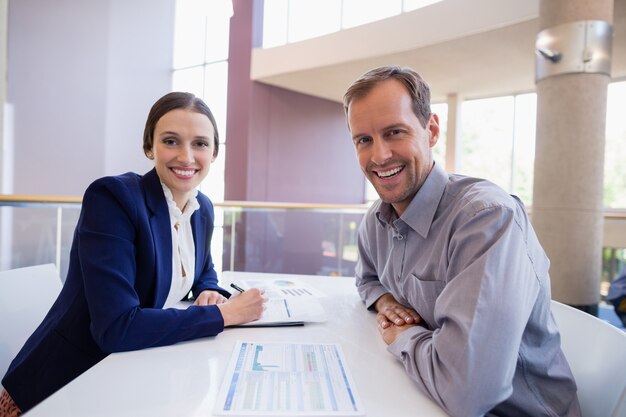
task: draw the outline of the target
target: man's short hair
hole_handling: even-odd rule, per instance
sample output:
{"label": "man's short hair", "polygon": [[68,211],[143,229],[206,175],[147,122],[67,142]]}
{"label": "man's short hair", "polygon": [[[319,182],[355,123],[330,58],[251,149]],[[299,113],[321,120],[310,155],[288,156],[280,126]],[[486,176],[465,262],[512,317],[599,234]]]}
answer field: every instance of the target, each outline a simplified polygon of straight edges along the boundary
{"label": "man's short hair", "polygon": [[403,84],[409,93],[413,104],[413,111],[424,128],[425,128],[429,119],[431,114],[430,103],[430,90],[428,85],[417,72],[410,68],[397,66],[383,66],[368,71],[351,84],[343,98],[344,110],[347,116],[349,106],[352,101],[366,96],[375,86],[384,81],[391,79],[397,80]]}

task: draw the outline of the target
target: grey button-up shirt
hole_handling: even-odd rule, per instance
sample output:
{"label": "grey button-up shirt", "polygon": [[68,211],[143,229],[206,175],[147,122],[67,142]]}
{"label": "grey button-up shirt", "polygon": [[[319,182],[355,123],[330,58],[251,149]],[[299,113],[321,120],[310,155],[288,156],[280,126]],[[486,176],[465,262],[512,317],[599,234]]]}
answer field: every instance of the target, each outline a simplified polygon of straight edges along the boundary
{"label": "grey button-up shirt", "polygon": [[489,181],[449,174],[436,164],[425,182],[402,216],[398,219],[391,205],[378,201],[372,206],[359,228],[359,259],[356,272],[357,288],[367,307],[371,308],[379,297],[389,292],[401,303],[415,309],[422,318],[422,324],[403,332],[387,349],[403,363],[410,377],[450,415],[467,417],[484,415],[513,416],[580,416],[575,382],[560,346],[560,336],[550,310],[549,262],[537,239],[521,202]]}

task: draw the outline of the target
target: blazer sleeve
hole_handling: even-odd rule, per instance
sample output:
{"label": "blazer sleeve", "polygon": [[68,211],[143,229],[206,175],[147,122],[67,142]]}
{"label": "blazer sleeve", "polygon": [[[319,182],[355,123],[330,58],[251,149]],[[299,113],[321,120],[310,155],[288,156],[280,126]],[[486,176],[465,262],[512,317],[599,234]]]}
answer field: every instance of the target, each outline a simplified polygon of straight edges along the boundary
{"label": "blazer sleeve", "polygon": [[[145,299],[154,298],[155,285],[145,280],[155,280],[157,265],[154,252],[148,254],[152,238],[149,215],[141,196],[142,190],[116,177],[109,177],[94,182],[85,193],[81,215],[75,236],[79,241],[77,247],[91,322],[90,330],[95,341],[104,352],[125,351],[172,344],[180,341],[215,335],[223,330],[223,318],[217,306],[192,306],[185,310],[146,307]],[[150,288],[153,294],[138,294],[136,288]],[[140,254],[142,262],[136,262]],[[207,268],[209,277],[211,268]]]}

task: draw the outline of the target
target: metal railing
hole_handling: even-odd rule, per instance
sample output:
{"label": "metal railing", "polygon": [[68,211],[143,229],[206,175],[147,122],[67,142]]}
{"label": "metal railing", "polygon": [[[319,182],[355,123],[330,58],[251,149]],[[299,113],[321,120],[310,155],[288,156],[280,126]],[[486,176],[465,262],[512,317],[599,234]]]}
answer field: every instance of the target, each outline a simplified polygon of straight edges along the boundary
{"label": "metal railing", "polygon": [[[212,253],[218,271],[229,270],[284,273],[336,275],[353,275],[357,255],[356,242],[357,226],[369,205],[318,204],[233,201],[214,203],[216,214]],[[0,195],[0,270],[45,263],[54,263],[64,278],[74,229],[77,222],[82,200],[78,197],[19,195]],[[604,246],[612,248],[626,248],[626,210],[606,210],[604,216]]]}
{"label": "metal railing", "polygon": [[[227,201],[214,204],[216,216],[212,252],[217,269],[263,272],[336,275],[353,275],[356,258],[356,237],[357,225],[369,206],[364,204],[350,205]],[[60,275],[64,278],[74,229],[78,220],[81,204],[81,197],[16,195],[0,195],[0,270],[53,262],[57,267]]]}

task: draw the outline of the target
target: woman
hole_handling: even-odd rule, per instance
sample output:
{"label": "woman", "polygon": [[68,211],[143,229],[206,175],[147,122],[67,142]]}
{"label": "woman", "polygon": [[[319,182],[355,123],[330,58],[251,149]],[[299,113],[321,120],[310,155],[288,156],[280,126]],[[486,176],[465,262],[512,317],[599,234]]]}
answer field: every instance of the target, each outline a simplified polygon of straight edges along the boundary
{"label": "woman", "polygon": [[[218,153],[218,133],[214,117],[204,102],[191,94],[178,92],[165,95],[153,105],[145,126],[143,147],[145,155],[154,162],[154,169],[142,176],[132,173],[98,179],[86,189],[72,245],[67,279],[58,298],[45,318],[12,362],[2,382],[5,388],[0,397],[0,416],[18,415],[27,411],[111,353],[172,344],[185,340],[216,335],[227,326],[253,321],[261,316],[265,299],[258,289],[252,289],[228,301],[229,292],[219,287],[210,252],[214,213],[210,200],[196,189],[207,174]],[[191,292],[195,298],[194,305],[184,310],[171,307]]]}

